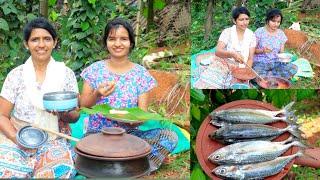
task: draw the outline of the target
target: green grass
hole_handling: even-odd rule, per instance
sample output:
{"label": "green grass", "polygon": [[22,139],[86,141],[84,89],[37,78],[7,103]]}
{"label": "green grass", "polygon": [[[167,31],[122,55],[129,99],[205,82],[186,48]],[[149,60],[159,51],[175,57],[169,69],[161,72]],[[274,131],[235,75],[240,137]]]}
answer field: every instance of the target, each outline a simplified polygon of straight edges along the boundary
{"label": "green grass", "polygon": [[[307,167],[303,167],[294,165],[291,169],[291,173],[292,171],[295,175],[295,180],[311,180],[318,179],[320,176],[320,169],[318,169]],[[288,179],[287,177],[284,179]]]}
{"label": "green grass", "polygon": [[176,157],[171,157],[168,159],[172,159],[169,164],[165,164],[161,166],[159,170],[158,170],[153,174],[150,177],[146,177],[146,179],[152,178],[153,179],[190,179],[190,151],[187,151],[174,156]]}

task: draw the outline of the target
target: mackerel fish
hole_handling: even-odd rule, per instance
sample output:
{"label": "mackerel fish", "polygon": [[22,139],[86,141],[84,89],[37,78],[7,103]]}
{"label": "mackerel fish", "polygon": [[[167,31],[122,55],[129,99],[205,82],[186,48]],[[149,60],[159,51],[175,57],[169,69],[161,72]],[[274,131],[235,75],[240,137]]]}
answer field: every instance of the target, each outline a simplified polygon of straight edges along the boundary
{"label": "mackerel fish", "polygon": [[273,160],[257,163],[253,164],[241,165],[223,165],[219,166],[212,170],[212,173],[214,173],[219,176],[223,178],[231,179],[244,180],[260,179],[277,174],[278,173],[292,160],[295,158],[303,155],[303,153],[299,151],[298,153],[292,155],[279,157]]}
{"label": "mackerel fish", "polygon": [[[278,121],[283,121],[289,123],[293,123],[296,117],[294,115],[294,111],[291,111],[292,105],[293,107],[294,102],[291,102],[282,109],[278,111],[274,111],[258,109],[242,108],[229,109],[225,110],[218,111],[214,111],[210,114],[212,121],[211,119],[211,124],[219,126],[219,123],[231,123],[236,124],[243,123],[264,124],[270,123]],[[279,115],[283,115],[279,117],[278,118]]]}
{"label": "mackerel fish", "polygon": [[272,160],[278,157],[289,149],[290,147],[295,146],[306,148],[305,145],[298,141],[294,141],[294,139],[291,135],[291,137],[284,141],[279,142],[261,141],[252,141],[236,143],[231,145],[226,146],[217,150],[211,154],[208,158],[209,161],[216,164],[246,164],[255,163]]}
{"label": "mackerel fish", "polygon": [[230,125],[226,125],[213,132],[209,134],[209,138],[219,141],[225,144],[227,144],[246,141],[251,140],[270,140],[274,139],[285,132],[289,132],[290,133],[294,136],[300,139],[301,139],[301,134],[297,126],[292,124],[290,124],[285,128],[282,129],[266,125],[260,124],[234,124]]}

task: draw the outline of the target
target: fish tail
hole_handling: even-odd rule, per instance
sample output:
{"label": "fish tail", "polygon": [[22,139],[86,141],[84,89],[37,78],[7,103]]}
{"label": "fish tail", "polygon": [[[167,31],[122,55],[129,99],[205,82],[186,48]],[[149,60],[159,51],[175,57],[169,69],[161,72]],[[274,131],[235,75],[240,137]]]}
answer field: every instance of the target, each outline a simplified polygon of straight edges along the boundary
{"label": "fish tail", "polygon": [[292,141],[294,142],[290,143],[292,146],[296,146],[300,147],[304,149],[308,148],[308,146],[303,143],[299,141]]}
{"label": "fish tail", "polygon": [[289,138],[283,141],[279,142],[281,144],[293,143],[292,142],[296,139],[291,135],[290,134]]}
{"label": "fish tail", "polygon": [[291,124],[286,128],[284,129],[289,132],[294,136],[299,139],[302,139],[301,132],[298,128],[298,126],[296,125]]}
{"label": "fish tail", "polygon": [[280,112],[282,113],[286,116],[289,111],[290,113],[292,106],[293,106],[295,102],[294,101],[290,103],[285,106]]}
{"label": "fish tail", "polygon": [[293,106],[295,102],[293,100],[292,102],[288,104],[283,108],[284,114],[286,114],[286,112],[290,112],[292,107]]}
{"label": "fish tail", "polygon": [[295,157],[307,156],[310,157],[314,159],[315,158],[308,155],[305,153],[305,149],[300,149],[295,155],[294,153]]}
{"label": "fish tail", "polygon": [[293,111],[286,114],[288,115],[283,117],[285,118],[282,119],[282,120],[287,123],[290,124],[298,125],[297,124],[297,120],[298,120],[297,116],[295,116],[294,112],[296,111]]}

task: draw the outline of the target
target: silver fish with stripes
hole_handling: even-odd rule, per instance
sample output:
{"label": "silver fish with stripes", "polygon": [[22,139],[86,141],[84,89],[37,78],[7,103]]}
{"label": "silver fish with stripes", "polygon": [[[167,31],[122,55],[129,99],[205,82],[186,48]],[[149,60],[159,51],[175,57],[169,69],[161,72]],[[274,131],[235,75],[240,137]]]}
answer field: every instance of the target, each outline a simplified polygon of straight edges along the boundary
{"label": "silver fish with stripes", "polygon": [[295,114],[294,116],[294,111],[291,111],[292,105],[293,107],[294,102],[291,102],[282,109],[278,111],[274,111],[258,109],[244,108],[237,108],[217,111],[213,111],[210,115],[212,120],[211,119],[210,123],[217,126],[221,126],[221,124],[226,123],[228,123],[237,124],[242,123],[265,124],[279,121],[283,121],[287,123],[293,123],[296,119]]}
{"label": "silver fish with stripes", "polygon": [[219,149],[209,155],[208,160],[213,163],[222,165],[223,164],[243,164],[256,163],[270,160],[274,159],[278,157],[285,152],[292,146],[297,146],[303,148],[308,147],[299,141],[296,141],[291,135],[287,140],[279,142],[261,141],[254,141],[242,142],[229,145]]}
{"label": "silver fish with stripes", "polygon": [[299,151],[298,153],[292,155],[279,157],[273,160],[258,163],[242,165],[223,165],[219,166],[212,170],[212,172],[220,177],[228,179],[245,180],[261,179],[270,176],[274,175],[278,173],[291,161],[295,158],[301,156],[303,156],[303,153]]}
{"label": "silver fish with stripes", "polygon": [[300,131],[296,125],[290,124],[285,128],[282,129],[271,126],[260,124],[231,124],[233,125],[228,125],[224,126],[213,132],[209,134],[210,138],[221,142],[225,144],[227,144],[252,140],[270,140],[274,139],[285,132],[288,132],[294,136],[300,139],[303,137],[301,137],[301,133]]}

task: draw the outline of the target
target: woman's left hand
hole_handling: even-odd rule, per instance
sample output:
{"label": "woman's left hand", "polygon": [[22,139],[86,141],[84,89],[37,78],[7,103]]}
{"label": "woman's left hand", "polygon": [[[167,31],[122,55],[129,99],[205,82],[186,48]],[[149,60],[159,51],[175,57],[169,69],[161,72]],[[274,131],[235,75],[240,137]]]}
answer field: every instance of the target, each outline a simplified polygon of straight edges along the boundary
{"label": "woman's left hand", "polygon": [[52,114],[57,116],[59,120],[63,120],[62,121],[71,123],[76,122],[78,117],[79,117],[79,109],[78,106],[75,110],[67,111],[61,111],[63,112],[55,111],[50,111],[51,114],[52,112]]}

